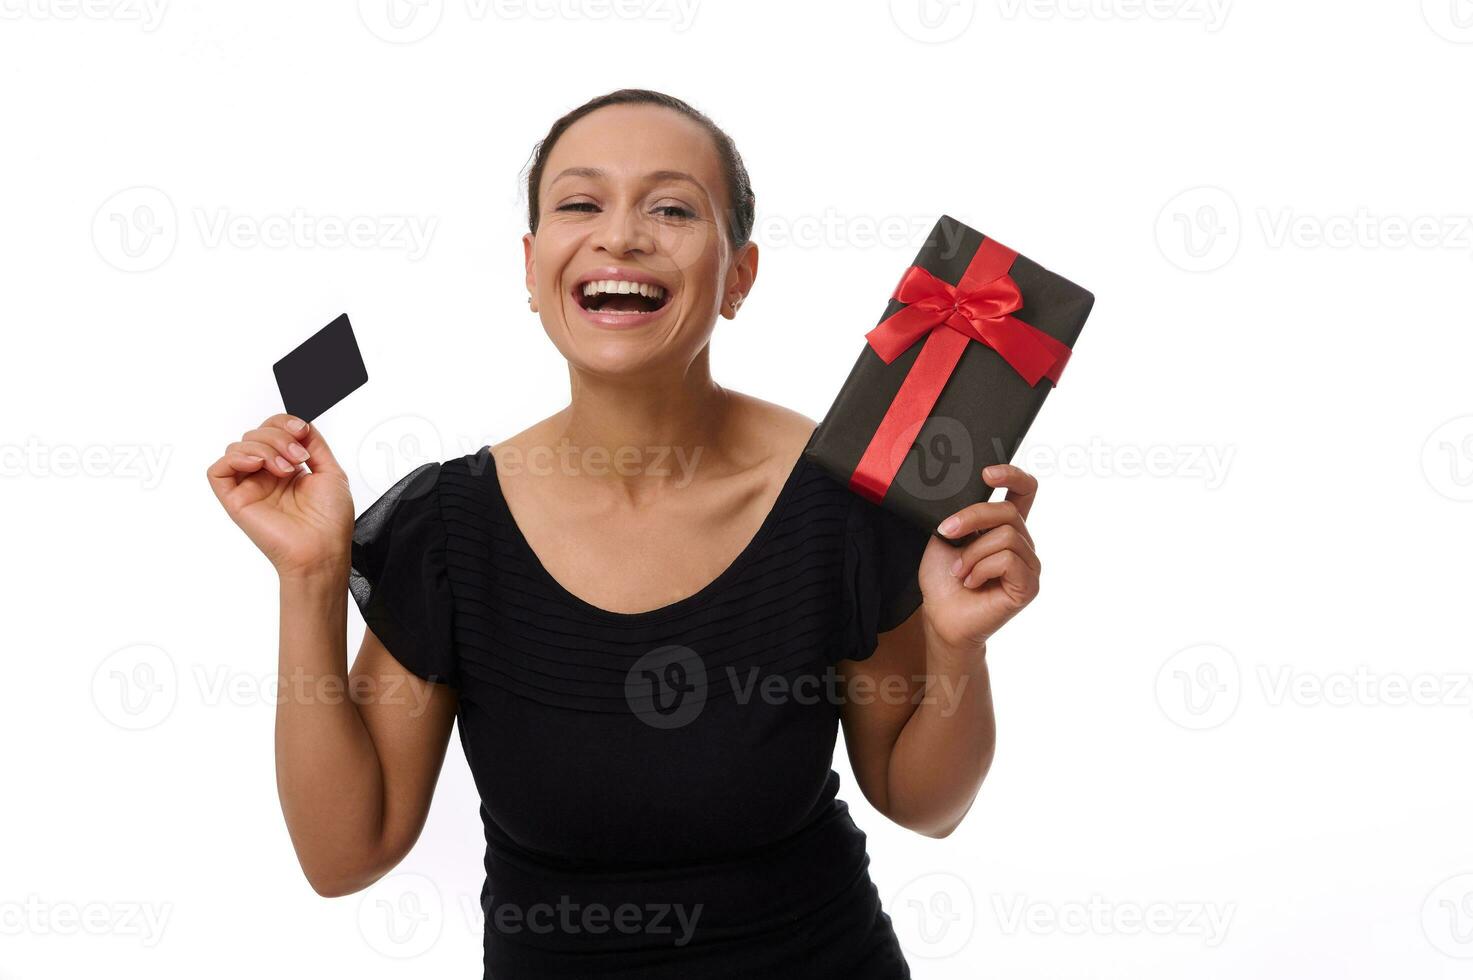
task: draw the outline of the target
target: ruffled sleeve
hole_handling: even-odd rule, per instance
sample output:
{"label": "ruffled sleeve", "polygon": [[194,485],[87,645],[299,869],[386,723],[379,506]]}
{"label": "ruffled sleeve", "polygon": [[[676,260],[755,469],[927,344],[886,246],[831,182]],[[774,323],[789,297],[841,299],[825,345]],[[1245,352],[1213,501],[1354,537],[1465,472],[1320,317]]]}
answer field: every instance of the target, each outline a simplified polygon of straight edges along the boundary
{"label": "ruffled sleeve", "polygon": [[452,630],[453,602],[447,575],[445,553],[446,536],[439,503],[440,462],[428,462],[407,473],[354,521],[349,588],[366,624],[402,666],[423,679],[456,687],[459,683]]}
{"label": "ruffled sleeve", "polygon": [[843,572],[845,627],[841,632],[838,659],[865,660],[875,652],[879,635],[900,625],[914,613],[922,601],[918,578],[919,564],[931,534],[857,494],[852,494],[846,526]]}

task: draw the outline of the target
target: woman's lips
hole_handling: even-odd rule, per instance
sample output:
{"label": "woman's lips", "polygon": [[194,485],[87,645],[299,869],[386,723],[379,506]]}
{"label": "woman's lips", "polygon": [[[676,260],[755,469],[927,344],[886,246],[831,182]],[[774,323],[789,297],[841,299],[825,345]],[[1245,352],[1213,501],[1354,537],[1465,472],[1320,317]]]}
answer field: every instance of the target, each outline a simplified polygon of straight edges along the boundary
{"label": "woman's lips", "polygon": [[671,304],[668,297],[666,302],[658,309],[647,312],[611,312],[588,310],[575,300],[573,305],[581,316],[589,322],[601,328],[624,329],[642,326],[660,317],[670,308]]}
{"label": "woman's lips", "polygon": [[[585,276],[572,289],[572,301],[583,318],[595,326],[606,329],[628,329],[645,325],[662,315],[672,304],[673,296],[670,288],[645,275],[630,275],[620,270],[607,269]],[[620,309],[631,304],[623,297],[629,297],[629,290],[625,287],[623,294],[611,293],[596,297],[586,296],[584,290],[589,281],[611,280],[615,283],[629,282],[651,286],[659,293],[658,306],[652,310]],[[614,287],[605,282],[606,290]],[[590,308],[590,303],[599,308]]]}

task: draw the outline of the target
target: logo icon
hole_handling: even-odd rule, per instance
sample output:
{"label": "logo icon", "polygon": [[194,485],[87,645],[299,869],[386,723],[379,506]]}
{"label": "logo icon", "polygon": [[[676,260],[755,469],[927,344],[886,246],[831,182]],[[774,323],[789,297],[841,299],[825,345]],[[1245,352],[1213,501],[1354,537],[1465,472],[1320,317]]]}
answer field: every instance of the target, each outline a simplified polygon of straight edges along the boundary
{"label": "logo icon", "polygon": [[1156,677],[1156,699],[1165,716],[1177,725],[1190,730],[1205,730],[1217,727],[1229,720],[1235,712],[1241,698],[1241,673],[1235,656],[1223,647],[1211,644],[1201,644],[1184,649],[1172,655],[1161,667]]}
{"label": "logo icon", "polygon": [[975,934],[977,917],[975,898],[968,883],[960,876],[950,873],[939,872],[919,876],[901,887],[890,904],[894,928],[906,952],[917,958],[938,959],[955,956],[965,948]]}
{"label": "logo icon", "polygon": [[943,500],[954,496],[962,490],[973,475],[974,457],[972,437],[960,421],[950,416],[930,416],[920,427],[895,478],[900,487],[913,497],[922,500]]}
{"label": "logo icon", "polygon": [[1242,238],[1241,215],[1235,199],[1225,190],[1218,187],[1202,186],[1183,191],[1167,202],[1158,216],[1156,226],[1157,247],[1169,262],[1188,272],[1209,272],[1224,267],[1236,254]]}
{"label": "logo icon", "polygon": [[1422,0],[1422,12],[1424,18],[1433,31],[1446,40],[1456,43],[1473,43],[1473,0]]}
{"label": "logo icon", "polygon": [[1453,958],[1466,959],[1473,958],[1473,873],[1464,873],[1445,880],[1431,891],[1424,902],[1422,910],[1422,921],[1424,932],[1430,943],[1440,952]]}
{"label": "logo icon", "polygon": [[422,955],[437,942],[443,928],[444,906],[439,890],[432,880],[420,874],[402,873],[388,876],[366,892],[358,906],[358,923],[361,934],[368,945],[383,956],[396,959],[404,959]]}
{"label": "logo icon", "polygon": [[370,32],[383,41],[396,44],[408,44],[422,40],[437,28],[443,15],[444,7],[443,0],[358,0],[358,12],[361,20]]}
{"label": "logo icon", "polygon": [[1451,419],[1444,423],[1430,434],[1422,449],[1422,466],[1425,477],[1434,490],[1448,499],[1461,502],[1473,501],[1473,415]]}
{"label": "logo icon", "polygon": [[359,473],[373,494],[381,494],[414,468],[427,462],[442,460],[444,443],[438,427],[429,419],[416,415],[400,415],[385,420],[367,432],[359,443],[357,457]]}
{"label": "logo icon", "polygon": [[172,255],[178,239],[178,224],[176,211],[170,198],[161,189],[145,186],[135,186],[117,192],[99,207],[93,218],[92,233],[94,245],[100,256],[113,267],[125,272],[145,272],[159,267]]}
{"label": "logo icon", "polygon": [[651,727],[666,729],[680,728],[695,720],[703,710],[707,694],[707,674],[702,659],[693,649],[679,645],[666,645],[643,655],[627,672],[625,686],[626,700],[633,712]]}
{"label": "logo icon", "polygon": [[178,675],[174,662],[168,653],[159,647],[149,644],[136,644],[116,650],[105,658],[94,671],[91,688],[93,703],[103,718],[120,728],[137,731],[155,727],[169,717],[178,701]]}
{"label": "logo icon", "polygon": [[924,43],[942,43],[956,39],[967,30],[975,16],[975,0],[890,0],[890,12],[892,20],[903,33],[914,40]]}

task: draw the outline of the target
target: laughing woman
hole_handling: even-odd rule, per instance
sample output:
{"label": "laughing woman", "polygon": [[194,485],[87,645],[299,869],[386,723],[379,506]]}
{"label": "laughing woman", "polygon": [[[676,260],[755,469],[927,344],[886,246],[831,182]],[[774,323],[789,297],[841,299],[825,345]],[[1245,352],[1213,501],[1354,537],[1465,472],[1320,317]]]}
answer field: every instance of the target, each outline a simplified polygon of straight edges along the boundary
{"label": "laughing woman", "polygon": [[[949,835],[968,811],[993,758],[994,726],[985,654],[988,638],[1037,594],[1039,565],[1025,521],[1037,484],[1012,466],[985,474],[1007,499],[970,505],[937,529],[948,538],[983,531],[963,548],[911,527],[840,485],[802,457],[815,423],[802,415],[719,386],[710,373],[710,341],[718,319],[735,320],[757,277],[753,189],[731,138],[686,103],[658,93],[628,89],[593,100],[558,120],[537,147],[528,179],[529,231],[524,237],[528,304],[568,366],[571,394],[565,409],[494,446],[411,470],[355,520],[347,479],[318,427],[278,414],[229,445],[207,474],[223,507],[275,566],[280,582],[280,673],[345,683],[352,698],[283,698],[276,716],[279,799],[302,870],[317,893],[335,897],[367,888],[405,857],[422,830],[454,721],[481,799],[485,836],[484,973],[497,978],[904,978],[910,973],[869,873],[866,840],[841,800],[831,762],[840,723],[860,791],[890,821],[932,838]],[[369,628],[348,671],[346,609],[350,594]]]}

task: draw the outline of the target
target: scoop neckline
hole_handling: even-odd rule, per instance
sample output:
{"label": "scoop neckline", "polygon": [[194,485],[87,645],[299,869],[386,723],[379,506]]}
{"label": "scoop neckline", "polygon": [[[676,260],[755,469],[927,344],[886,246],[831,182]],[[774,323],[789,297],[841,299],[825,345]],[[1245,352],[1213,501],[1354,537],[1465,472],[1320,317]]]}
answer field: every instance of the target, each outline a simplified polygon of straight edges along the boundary
{"label": "scoop neckline", "polygon": [[628,624],[660,621],[680,615],[701,605],[737,575],[751,561],[775,526],[783,506],[789,498],[807,458],[807,444],[794,462],[772,504],[755,533],[737,554],[716,577],[688,596],[651,609],[632,612],[613,611],[594,604],[570,591],[548,570],[525,536],[511,511],[502,489],[494,455],[487,444],[477,452],[488,461],[484,470],[501,514],[512,533],[516,546],[524,555],[536,576],[562,600],[589,615],[607,621]]}

